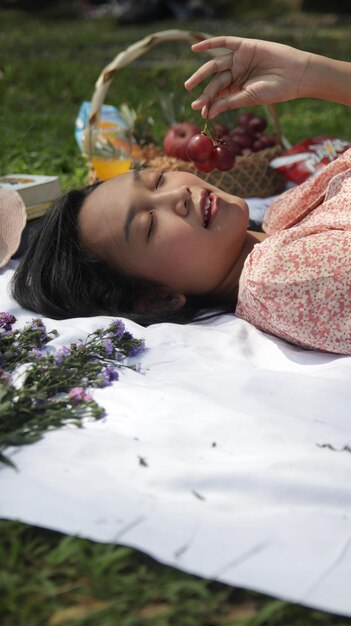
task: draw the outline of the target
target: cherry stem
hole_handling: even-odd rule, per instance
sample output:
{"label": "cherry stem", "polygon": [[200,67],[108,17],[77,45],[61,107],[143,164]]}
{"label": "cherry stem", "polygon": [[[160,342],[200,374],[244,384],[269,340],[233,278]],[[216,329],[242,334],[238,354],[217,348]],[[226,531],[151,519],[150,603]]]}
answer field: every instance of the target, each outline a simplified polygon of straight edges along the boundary
{"label": "cherry stem", "polygon": [[206,121],[205,125],[205,129],[204,131],[205,133],[207,129],[208,130],[210,135],[213,142],[214,143],[216,143],[217,139],[216,138],[213,134],[212,130],[208,123]]}

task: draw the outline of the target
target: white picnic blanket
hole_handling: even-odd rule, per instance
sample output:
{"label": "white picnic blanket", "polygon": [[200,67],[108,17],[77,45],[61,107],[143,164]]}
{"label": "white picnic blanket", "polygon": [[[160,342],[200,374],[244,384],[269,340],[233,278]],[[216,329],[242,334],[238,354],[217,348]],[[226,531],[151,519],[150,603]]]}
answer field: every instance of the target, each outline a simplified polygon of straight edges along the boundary
{"label": "white picnic blanket", "polygon": [[[127,327],[135,336],[145,338],[147,349],[138,359],[145,373],[122,371],[120,380],[107,388],[93,391],[94,398],[108,411],[102,422],[86,422],[84,429],[66,427],[46,435],[41,442],[10,451],[19,471],[3,466],[0,471],[0,516],[104,542],[114,541],[134,547],[171,566],[202,576],[253,589],[311,607],[351,616],[351,455],[347,448],[351,443],[351,358],[303,350],[265,334],[234,316],[226,315],[205,323],[183,326],[160,324],[145,329],[126,320]],[[110,322],[109,317],[60,321],[44,320],[48,330],[56,328],[60,334],[54,345],[65,345]],[[22,324],[33,316],[20,308],[7,294],[7,284],[13,272],[14,263],[0,273],[0,309],[12,312]]]}

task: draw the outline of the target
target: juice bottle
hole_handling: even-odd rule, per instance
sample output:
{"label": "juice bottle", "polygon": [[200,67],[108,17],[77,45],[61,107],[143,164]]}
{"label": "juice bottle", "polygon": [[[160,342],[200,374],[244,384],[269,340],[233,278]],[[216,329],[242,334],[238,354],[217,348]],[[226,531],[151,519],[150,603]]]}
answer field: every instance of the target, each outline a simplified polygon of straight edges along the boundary
{"label": "juice bottle", "polygon": [[91,138],[91,144],[90,159],[99,179],[106,180],[112,177],[126,172],[130,169],[131,161],[131,144],[124,128],[115,123],[115,124],[100,122],[99,126],[93,130]]}
{"label": "juice bottle", "polygon": [[131,162],[130,158],[119,159],[107,158],[103,156],[93,156],[91,160],[95,171],[97,175],[100,180],[106,180],[110,178],[126,172],[130,169]]}

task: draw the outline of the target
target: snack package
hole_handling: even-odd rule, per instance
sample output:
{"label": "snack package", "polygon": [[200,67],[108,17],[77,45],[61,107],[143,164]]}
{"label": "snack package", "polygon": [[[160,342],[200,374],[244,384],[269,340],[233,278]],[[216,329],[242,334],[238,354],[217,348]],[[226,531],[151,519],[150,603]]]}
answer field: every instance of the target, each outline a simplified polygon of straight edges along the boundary
{"label": "snack package", "polygon": [[351,147],[349,142],[329,136],[316,136],[302,141],[288,149],[280,156],[274,159],[270,162],[270,166],[279,171],[290,181],[300,184],[310,177],[314,175],[323,167],[335,159],[347,149]]}
{"label": "snack package", "polygon": [[[99,117],[98,128],[120,128],[125,129],[127,138],[128,129],[126,122],[120,114],[117,108],[111,105],[103,105]],[[89,114],[91,102],[87,101],[84,101],[79,110],[75,123],[75,138],[82,153],[84,153],[84,134],[88,124]]]}

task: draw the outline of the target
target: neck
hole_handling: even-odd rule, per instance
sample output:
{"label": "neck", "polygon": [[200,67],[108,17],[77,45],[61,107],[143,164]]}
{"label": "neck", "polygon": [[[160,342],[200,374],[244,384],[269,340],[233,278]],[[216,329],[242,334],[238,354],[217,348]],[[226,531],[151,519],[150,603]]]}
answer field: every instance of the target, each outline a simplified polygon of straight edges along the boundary
{"label": "neck", "polygon": [[240,278],[246,259],[253,249],[255,245],[260,243],[270,236],[263,232],[247,231],[243,245],[239,255],[234,265],[219,287],[215,291],[215,295],[230,301],[236,296]]}

